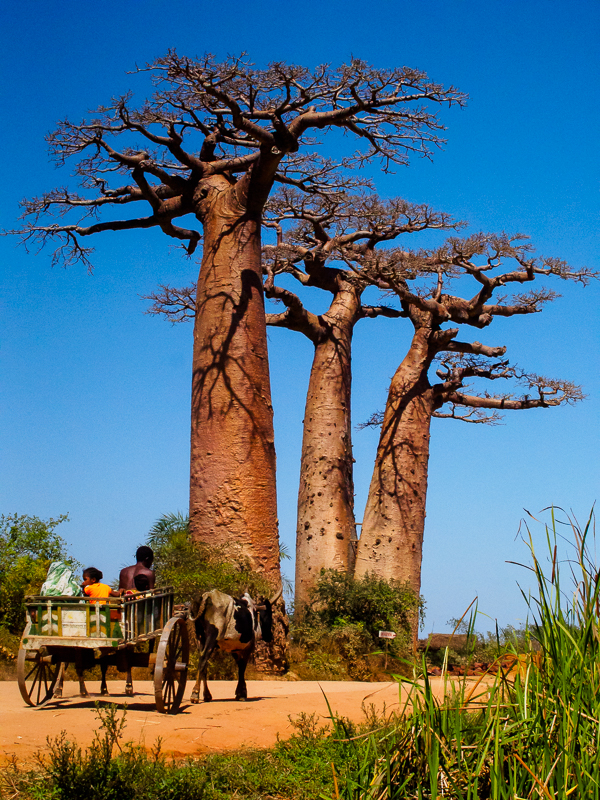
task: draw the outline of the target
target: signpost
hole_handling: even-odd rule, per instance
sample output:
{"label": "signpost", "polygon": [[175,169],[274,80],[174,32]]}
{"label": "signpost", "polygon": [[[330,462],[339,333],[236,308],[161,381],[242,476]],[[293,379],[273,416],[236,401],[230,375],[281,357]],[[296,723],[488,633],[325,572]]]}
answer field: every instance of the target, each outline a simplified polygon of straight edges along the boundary
{"label": "signpost", "polygon": [[388,651],[388,644],[389,640],[396,638],[396,633],[391,631],[379,631],[379,638],[385,639],[385,658],[384,669],[388,670],[387,669]]}

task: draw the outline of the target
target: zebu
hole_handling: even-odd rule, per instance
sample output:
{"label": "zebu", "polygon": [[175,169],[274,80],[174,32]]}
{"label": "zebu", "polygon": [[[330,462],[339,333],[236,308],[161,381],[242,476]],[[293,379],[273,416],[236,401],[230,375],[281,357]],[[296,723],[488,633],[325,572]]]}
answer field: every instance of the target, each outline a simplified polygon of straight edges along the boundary
{"label": "zebu", "polygon": [[199,600],[192,601],[189,618],[194,623],[199,651],[199,662],[197,680],[191,695],[191,703],[199,703],[200,684],[204,683],[203,700],[207,702],[213,699],[208,687],[206,674],[208,662],[216,647],[232,655],[238,666],[238,682],[235,694],[236,700],[247,700],[247,692],[245,677],[245,670],[256,641],[261,639],[266,642],[271,642],[273,638],[272,623],[272,606],[281,595],[281,589],[274,597],[259,604],[255,603],[247,593],[239,600],[217,590],[212,590],[203,594]]}

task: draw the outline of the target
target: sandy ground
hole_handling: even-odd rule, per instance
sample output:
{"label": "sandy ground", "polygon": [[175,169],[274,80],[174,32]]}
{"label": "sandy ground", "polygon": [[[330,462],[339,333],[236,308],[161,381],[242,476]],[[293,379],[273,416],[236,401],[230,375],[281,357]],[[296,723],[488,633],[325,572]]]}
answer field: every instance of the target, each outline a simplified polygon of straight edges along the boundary
{"label": "sandy ground", "polygon": [[[276,744],[277,738],[287,739],[294,732],[289,717],[296,718],[302,713],[316,713],[324,724],[328,717],[326,697],[335,713],[357,721],[364,719],[361,705],[373,703],[379,711],[399,709],[399,684],[331,681],[314,682],[268,681],[248,681],[248,702],[234,701],[235,681],[211,681],[210,686],[214,701],[192,705],[189,700],[193,682],[189,680],[179,714],[173,716],[156,713],[154,706],[153,685],[142,680],[135,684],[136,695],[130,699],[124,695],[124,681],[108,681],[110,696],[100,697],[98,681],[87,681],[90,698],[80,698],[76,682],[65,682],[63,699],[51,702],[40,708],[25,706],[15,681],[0,682],[0,762],[16,756],[20,762],[31,762],[36,751],[45,749],[47,737],[54,737],[64,730],[68,738],[84,747],[90,744],[98,724],[93,702],[127,704],[125,740],[150,748],[161,736],[163,752],[179,756],[203,754],[243,748],[267,748]],[[443,691],[441,679],[433,678],[432,683],[437,694]]]}

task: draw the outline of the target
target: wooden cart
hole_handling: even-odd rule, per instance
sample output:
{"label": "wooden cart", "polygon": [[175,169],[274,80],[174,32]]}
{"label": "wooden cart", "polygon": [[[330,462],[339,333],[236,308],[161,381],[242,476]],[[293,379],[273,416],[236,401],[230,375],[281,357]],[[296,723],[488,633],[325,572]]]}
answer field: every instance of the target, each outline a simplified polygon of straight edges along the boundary
{"label": "wooden cart", "polygon": [[130,674],[131,667],[154,667],[154,682],[156,710],[163,713],[176,713],[182,700],[186,684],[189,655],[189,638],[184,614],[174,613],[174,596],[172,588],[168,587],[104,602],[91,602],[86,598],[61,596],[57,597],[31,596],[25,598],[27,622],[21,641],[17,664],[18,685],[25,702],[32,706],[41,706],[52,698],[63,664],[76,663],[80,669],[88,669],[96,665],[115,665],[118,670]]}

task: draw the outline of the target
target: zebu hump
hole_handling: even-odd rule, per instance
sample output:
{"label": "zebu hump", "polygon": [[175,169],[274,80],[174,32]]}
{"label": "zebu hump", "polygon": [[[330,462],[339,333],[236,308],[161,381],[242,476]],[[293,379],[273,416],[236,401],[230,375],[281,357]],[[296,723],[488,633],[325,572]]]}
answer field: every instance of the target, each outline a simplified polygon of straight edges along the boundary
{"label": "zebu hump", "polygon": [[201,598],[197,614],[192,620],[207,624],[213,625],[222,635],[228,628],[234,612],[234,598],[215,589],[204,593]]}

